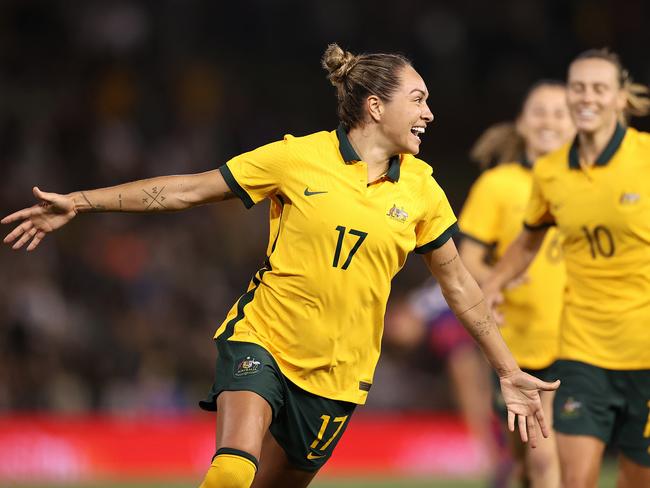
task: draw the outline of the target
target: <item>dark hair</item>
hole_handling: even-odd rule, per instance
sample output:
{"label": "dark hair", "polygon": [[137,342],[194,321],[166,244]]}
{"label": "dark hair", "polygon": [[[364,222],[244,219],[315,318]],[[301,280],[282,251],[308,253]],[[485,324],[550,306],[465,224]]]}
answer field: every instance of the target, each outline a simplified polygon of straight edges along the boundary
{"label": "dark hair", "polygon": [[[486,169],[497,165],[503,163],[516,161],[525,154],[525,142],[521,134],[517,131],[515,122],[503,122],[492,125],[484,131],[471,148],[470,153],[470,157],[473,161],[477,162],[481,169]],[[522,100],[518,116],[522,113],[525,106],[530,96],[538,89],[542,87],[554,87],[565,88],[565,83],[561,81],[552,79],[543,79],[533,84],[526,92]]]}
{"label": "dark hair", "polygon": [[650,89],[645,85],[634,82],[628,72],[623,66],[619,56],[607,48],[601,48],[599,49],[592,49],[582,52],[573,60],[571,64],[581,60],[592,59],[599,59],[604,60],[612,64],[616,68],[619,85],[626,93],[627,99],[627,104],[619,118],[621,123],[626,124],[630,116],[644,116],[650,114]]}
{"label": "dark hair", "polygon": [[323,55],[321,63],[323,67],[328,73],[327,77],[337,90],[338,114],[341,123],[347,131],[357,126],[364,121],[365,114],[364,105],[368,96],[375,95],[384,101],[389,101],[400,84],[399,71],[406,66],[411,66],[411,62],[403,56],[398,54],[386,54],[380,53],[355,55],[340,48],[337,44],[333,43],[328,46]]}

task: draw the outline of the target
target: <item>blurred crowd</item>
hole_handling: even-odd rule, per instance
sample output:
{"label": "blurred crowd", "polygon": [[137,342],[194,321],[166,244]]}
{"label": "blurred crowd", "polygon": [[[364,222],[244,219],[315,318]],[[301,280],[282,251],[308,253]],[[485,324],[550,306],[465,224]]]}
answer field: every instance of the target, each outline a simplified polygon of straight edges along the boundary
{"label": "blurred crowd", "polygon": [[[650,35],[644,24],[649,9],[642,1],[548,2],[537,0],[494,2],[351,2],[342,0],[303,2],[285,0],[240,2],[187,1],[61,1],[5,0],[0,3],[0,209],[2,216],[32,203],[31,187],[36,184],[46,191],[64,192],[107,185],[154,175],[211,170],[234,155],[279,138],[287,131],[297,135],[336,127],[335,99],[318,61],[327,43],[335,41],[354,51],[400,51],[413,58],[429,86],[436,121],[424,140],[421,156],[432,164],[457,211],[476,172],[467,162],[467,149],[482,129],[493,122],[511,118],[526,87],[540,77],[562,77],[567,60],[585,47],[612,45],[640,80],[650,80],[650,66],[643,50]],[[263,261],[268,235],[266,206],[246,211],[238,200],[174,215],[85,215],[28,255],[0,248],[0,411],[47,410],[66,412],[101,410],[131,412],[158,410],[170,412],[192,408],[211,385],[215,359],[211,335]],[[379,367],[369,406],[379,408],[449,408],[441,361],[424,351],[404,353],[388,347]],[[426,275],[419,260],[395,281],[395,294],[402,294]]]}

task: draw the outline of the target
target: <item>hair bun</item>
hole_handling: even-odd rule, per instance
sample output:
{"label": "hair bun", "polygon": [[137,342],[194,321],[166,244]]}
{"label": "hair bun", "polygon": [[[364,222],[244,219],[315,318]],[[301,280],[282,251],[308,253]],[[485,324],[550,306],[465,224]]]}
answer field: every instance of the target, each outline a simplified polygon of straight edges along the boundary
{"label": "hair bun", "polygon": [[328,78],[334,86],[336,86],[343,82],[347,75],[354,67],[358,61],[358,57],[347,51],[345,51],[335,43],[333,43],[328,45],[323,55],[321,62],[322,66],[328,73]]}

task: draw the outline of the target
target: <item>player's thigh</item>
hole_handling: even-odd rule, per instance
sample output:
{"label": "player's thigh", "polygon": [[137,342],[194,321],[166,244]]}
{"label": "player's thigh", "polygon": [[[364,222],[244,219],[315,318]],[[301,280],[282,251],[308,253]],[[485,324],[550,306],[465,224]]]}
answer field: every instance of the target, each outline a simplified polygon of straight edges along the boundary
{"label": "player's thigh", "polygon": [[228,448],[242,450],[260,459],[261,450],[264,437],[271,423],[272,411],[268,402],[257,393],[250,391],[224,391],[217,397],[217,437],[216,444],[217,450],[221,448]]}
{"label": "player's thigh", "polygon": [[650,487],[650,467],[641,465],[622,454],[619,457],[619,468],[618,473],[617,488],[627,488]]}
{"label": "player's thigh", "polygon": [[257,344],[233,341],[217,340],[218,353],[216,362],[215,381],[206,400],[200,402],[201,408],[211,411],[217,411],[217,449],[222,448],[239,449],[259,458],[263,439],[274,416],[284,405],[284,381],[271,354]]}
{"label": "player's thigh", "polygon": [[591,436],[571,435],[556,433],[560,464],[562,482],[562,486],[569,488],[594,488],[597,486],[605,445],[600,439]]}
{"label": "player's thigh", "polygon": [[255,479],[251,488],[273,488],[281,486],[287,488],[300,488],[307,487],[319,470],[307,471],[299,469],[289,461],[285,451],[278,443],[270,432],[267,432],[263,442],[259,467]]}

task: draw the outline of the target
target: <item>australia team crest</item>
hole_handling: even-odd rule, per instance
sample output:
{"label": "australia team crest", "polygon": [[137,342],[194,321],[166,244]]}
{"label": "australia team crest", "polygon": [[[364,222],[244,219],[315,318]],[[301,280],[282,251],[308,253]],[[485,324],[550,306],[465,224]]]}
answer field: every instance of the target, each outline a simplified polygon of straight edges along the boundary
{"label": "australia team crest", "polygon": [[408,218],[408,214],[403,207],[398,207],[397,204],[393,204],[393,205],[388,211],[386,215],[392,219],[401,222],[405,222]]}
{"label": "australia team crest", "polygon": [[235,377],[240,377],[249,376],[260,372],[262,367],[261,362],[257,360],[251,356],[247,356],[246,358],[238,362],[234,374]]}

